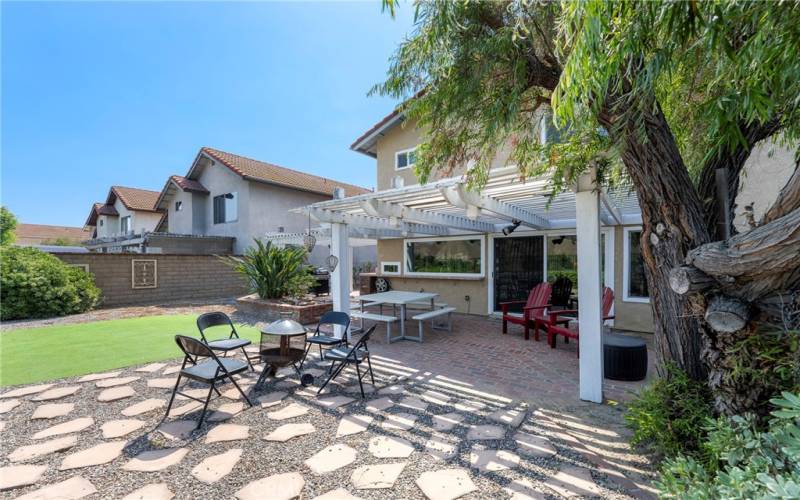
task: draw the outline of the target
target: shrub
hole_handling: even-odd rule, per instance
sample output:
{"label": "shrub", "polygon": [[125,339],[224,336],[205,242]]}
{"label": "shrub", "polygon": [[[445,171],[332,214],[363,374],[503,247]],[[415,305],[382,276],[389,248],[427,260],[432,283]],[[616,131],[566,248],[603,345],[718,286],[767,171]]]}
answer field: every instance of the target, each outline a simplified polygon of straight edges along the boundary
{"label": "shrub", "polygon": [[4,206],[0,207],[0,245],[7,245],[13,243],[15,240],[15,231],[17,224],[17,220],[13,213]]}
{"label": "shrub", "polygon": [[223,259],[247,279],[251,290],[259,295],[263,299],[278,299],[289,296],[294,298],[303,295],[316,283],[310,272],[310,267],[305,264],[306,251],[302,248],[296,247],[279,248],[270,242],[264,243],[256,239],[256,246],[248,248],[243,257],[227,257]]}
{"label": "shrub", "polygon": [[0,274],[0,319],[5,320],[49,317],[80,313],[90,309],[99,301],[100,290],[95,286],[92,275],[77,267],[68,265],[54,256],[33,248],[13,247],[3,247],[1,251],[2,267]]}

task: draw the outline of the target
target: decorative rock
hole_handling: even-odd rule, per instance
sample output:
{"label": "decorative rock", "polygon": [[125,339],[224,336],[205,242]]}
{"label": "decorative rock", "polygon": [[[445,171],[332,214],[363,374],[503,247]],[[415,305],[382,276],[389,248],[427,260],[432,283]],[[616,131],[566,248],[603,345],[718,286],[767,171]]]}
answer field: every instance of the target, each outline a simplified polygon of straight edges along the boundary
{"label": "decorative rock", "polygon": [[360,498],[352,495],[346,490],[342,488],[337,488],[339,489],[332,490],[324,494],[318,496],[311,500],[361,500]]}
{"label": "decorative rock", "polygon": [[402,395],[405,391],[405,387],[400,385],[393,385],[382,388],[378,392],[379,394],[384,395]]}
{"label": "decorative rock", "polygon": [[464,400],[459,402],[454,405],[456,410],[468,413],[476,413],[484,409],[488,406],[485,403],[477,401],[468,400]]}
{"label": "decorative rock", "polygon": [[0,491],[7,490],[30,485],[36,483],[47,469],[46,465],[39,466],[35,465],[21,465],[19,466],[8,466],[0,468]]}
{"label": "decorative rock", "polygon": [[351,481],[356,489],[378,489],[391,488],[404,469],[406,463],[400,462],[398,463],[380,464],[368,465],[357,468],[351,475]]}
{"label": "decorative rock", "polygon": [[441,431],[449,431],[464,420],[464,418],[461,414],[453,412],[445,414],[433,416],[432,421],[432,426],[434,430]]}
{"label": "decorative rock", "polygon": [[431,390],[426,390],[421,396],[424,400],[430,403],[441,405],[445,405],[449,403],[451,399],[449,396],[440,392]]}
{"label": "decorative rock", "polygon": [[130,376],[128,377],[116,378],[101,380],[95,383],[96,388],[107,388],[119,386],[128,384],[138,380],[142,377],[134,376]]}
{"label": "decorative rock", "polygon": [[166,483],[154,483],[145,486],[134,491],[123,498],[122,500],[171,500],[174,496]]}
{"label": "decorative rock", "polygon": [[31,417],[31,419],[51,419],[67,415],[74,410],[74,403],[64,403],[62,404],[44,404],[37,407]]}
{"label": "decorative rock", "polygon": [[256,400],[260,403],[262,408],[266,408],[277,405],[287,396],[288,392],[278,391],[274,391],[261,396]]}
{"label": "decorative rock", "polygon": [[315,402],[321,406],[328,409],[335,409],[348,404],[354,401],[354,399],[349,397],[343,396],[333,396],[316,400]]}
{"label": "decorative rock", "polygon": [[284,424],[273,431],[268,435],[263,438],[268,441],[285,442],[295,437],[309,434],[315,432],[315,427],[309,423],[299,423],[295,424]]}
{"label": "decorative rock", "polygon": [[222,404],[218,409],[209,415],[207,419],[210,422],[217,422],[229,420],[239,413],[243,412],[244,404],[240,402],[234,403]]}
{"label": "decorative rock", "polygon": [[30,399],[33,401],[47,401],[59,399],[69,396],[73,395],[81,389],[81,386],[69,386],[67,387],[55,388],[42,392]]}
{"label": "decorative rock", "polygon": [[100,444],[65,457],[58,470],[66,470],[104,464],[111,462],[121,455],[124,448],[127,443],[126,441],[113,441]]}
{"label": "decorative rock", "polygon": [[403,407],[406,408],[424,412],[429,405],[425,402],[418,398],[414,396],[410,396],[402,399],[398,404]]}
{"label": "decorative rock", "polygon": [[561,469],[555,476],[551,476],[544,484],[560,495],[566,497],[587,497],[602,496],[602,492],[592,478],[589,470],[585,468],[571,465],[565,465]]}
{"label": "decorative rock", "polygon": [[155,410],[166,406],[167,401],[163,399],[147,399],[126,408],[121,411],[122,416],[135,416]]}
{"label": "decorative rock", "polygon": [[502,424],[508,425],[515,428],[521,424],[526,415],[525,411],[522,411],[510,409],[508,410],[500,409],[488,415],[489,419]]}
{"label": "decorative rock", "polygon": [[370,440],[368,447],[370,453],[377,458],[406,458],[412,454],[414,450],[413,444],[407,440],[399,437],[391,436],[377,436]]}
{"label": "decorative rock", "polygon": [[235,493],[235,497],[241,500],[262,500],[267,498],[271,500],[294,500],[299,497],[305,484],[303,477],[299,473],[294,472],[290,473],[276,474],[250,483]]}
{"label": "decorative rock", "polygon": [[368,402],[366,406],[366,410],[374,413],[386,410],[394,405],[394,401],[388,397],[384,397]]}
{"label": "decorative rock", "polygon": [[418,417],[414,415],[406,413],[398,413],[396,414],[389,414],[383,422],[381,426],[383,429],[390,430],[408,430],[412,428]]}
{"label": "decorative rock", "polygon": [[231,472],[234,467],[240,460],[243,450],[240,448],[235,448],[221,454],[210,456],[205,459],[192,469],[191,473],[195,478],[204,483],[211,484],[216,482]]}
{"label": "decorative rock", "polygon": [[357,453],[353,448],[343,444],[335,444],[325,448],[305,461],[304,463],[316,474],[324,474],[334,471],[350,464],[356,459]]}
{"label": "decorative rock", "polygon": [[74,447],[77,443],[77,435],[70,435],[37,444],[18,447],[12,453],[7,456],[11,462],[19,462],[34,459],[52,453],[65,450]]}
{"label": "decorative rock", "polygon": [[293,403],[280,410],[272,412],[267,413],[267,418],[274,420],[283,420],[298,417],[304,415],[308,412],[308,408],[297,403]]}
{"label": "decorative rock", "polygon": [[350,414],[342,417],[339,423],[337,430],[336,437],[343,437],[359,433],[367,430],[367,429],[374,419],[374,417],[366,415],[360,415]]}
{"label": "decorative rock", "polygon": [[211,429],[207,434],[205,442],[207,444],[218,442],[232,441],[236,440],[247,439],[249,436],[249,427],[247,426],[234,424],[222,424]]}
{"label": "decorative rock", "polygon": [[46,390],[54,386],[54,384],[41,384],[39,385],[29,386],[23,387],[9,391],[0,395],[0,399],[13,398],[21,397],[29,395],[38,393]]}
{"label": "decorative rock", "polygon": [[151,388],[172,389],[176,385],[177,378],[169,377],[164,378],[159,378],[151,379],[147,381],[147,387]]}
{"label": "decorative rock", "polygon": [[542,493],[535,490],[532,483],[526,479],[518,479],[511,482],[508,486],[504,488],[505,492],[511,495],[509,500],[545,500],[545,495]]}
{"label": "decorative rock", "polygon": [[153,373],[162,369],[166,366],[166,363],[152,363],[139,368],[135,370],[135,372],[148,373]]}
{"label": "decorative rock", "polygon": [[144,426],[146,422],[134,419],[124,419],[120,420],[111,420],[102,425],[101,429],[103,434],[103,438],[108,439],[121,437],[137,430]]}
{"label": "decorative rock", "polygon": [[193,401],[180,406],[171,409],[169,415],[172,416],[182,416],[193,412],[202,408],[204,403]]}
{"label": "decorative rock", "polygon": [[557,451],[552,444],[547,438],[534,435],[523,432],[517,432],[513,438],[517,445],[517,451],[525,456],[542,457],[550,457],[556,455]]}
{"label": "decorative rock", "polygon": [[0,414],[6,413],[12,410],[21,404],[21,400],[17,399],[9,399],[8,401],[0,402]]}
{"label": "decorative rock", "polygon": [[473,449],[470,455],[470,464],[482,472],[492,472],[510,469],[518,466],[519,462],[519,456],[511,452],[504,450]]}
{"label": "decorative rock", "polygon": [[162,449],[142,452],[122,466],[122,469],[130,471],[150,472],[161,471],[177,464],[185,457],[189,450],[186,448],[170,448],[166,449]]}
{"label": "decorative rock", "polygon": [[80,378],[77,382],[89,382],[111,378],[117,377],[123,372],[119,371],[109,372],[96,374],[92,374],[86,375]]}
{"label": "decorative rock", "polygon": [[104,390],[97,397],[98,402],[110,402],[119,400],[134,396],[136,393],[132,387],[128,386],[123,386],[119,387],[116,387]]}
{"label": "decorative rock", "polygon": [[184,440],[188,438],[195,429],[197,425],[197,423],[191,420],[179,420],[175,421],[163,423],[156,428],[156,430],[169,439],[176,440]]}
{"label": "decorative rock", "polygon": [[504,439],[505,435],[505,430],[503,427],[494,425],[478,425],[474,426],[471,426],[467,436],[467,440],[495,440]]}
{"label": "decorative rock", "polygon": [[50,437],[58,435],[79,432],[93,425],[94,423],[94,419],[90,417],[82,417],[59,424],[53,426],[38,432],[31,437],[36,440]]}
{"label": "decorative rock", "polygon": [[453,500],[477,490],[477,488],[469,476],[468,472],[462,469],[446,469],[437,471],[429,471],[422,474],[416,481],[417,485],[429,500]]}
{"label": "decorative rock", "polygon": [[458,452],[458,447],[454,444],[447,442],[443,438],[434,436],[429,439],[425,444],[426,450],[434,459],[441,460],[449,460],[455,457]]}
{"label": "decorative rock", "polygon": [[75,476],[67,480],[45,487],[22,496],[18,497],[17,500],[77,500],[96,493],[97,491],[93,484],[87,480],[79,476]]}

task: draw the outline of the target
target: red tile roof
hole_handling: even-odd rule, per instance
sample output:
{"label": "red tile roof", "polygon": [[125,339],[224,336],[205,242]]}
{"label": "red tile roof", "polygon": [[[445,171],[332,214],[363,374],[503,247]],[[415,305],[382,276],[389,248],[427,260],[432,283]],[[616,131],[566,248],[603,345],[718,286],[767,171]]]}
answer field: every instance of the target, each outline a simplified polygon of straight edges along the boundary
{"label": "red tile roof", "polygon": [[155,208],[155,204],[158,199],[160,192],[120,186],[112,186],[106,204],[111,206],[114,202],[113,197],[117,197],[127,209],[132,210],[158,212]]}
{"label": "red tile roof", "polygon": [[16,237],[15,242],[22,245],[39,245],[58,240],[63,240],[77,245],[91,237],[91,231],[78,227],[32,224],[19,223],[16,227],[15,232]]}
{"label": "red tile roof", "polygon": [[117,211],[113,205],[109,205],[99,202],[93,203],[93,205],[89,215],[84,225],[92,227],[96,226],[97,220],[98,215],[104,215],[117,216],[119,215]]}
{"label": "red tile roof", "polygon": [[199,181],[186,178],[186,177],[176,175],[172,175],[169,179],[173,182],[184,191],[192,192],[196,192],[205,194],[209,194],[209,192]]}

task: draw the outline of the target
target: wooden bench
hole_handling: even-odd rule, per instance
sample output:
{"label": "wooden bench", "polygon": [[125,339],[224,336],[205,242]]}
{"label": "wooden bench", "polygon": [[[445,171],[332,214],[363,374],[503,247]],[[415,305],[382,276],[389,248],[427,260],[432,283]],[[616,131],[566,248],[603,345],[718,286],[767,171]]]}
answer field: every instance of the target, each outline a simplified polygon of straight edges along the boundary
{"label": "wooden bench", "polygon": [[351,311],[350,317],[360,319],[362,323],[361,327],[364,328],[363,321],[366,320],[386,323],[387,331],[387,343],[391,343],[393,340],[391,334],[391,324],[399,320],[397,317],[379,314],[357,311]]}
{"label": "wooden bench", "polygon": [[[452,307],[444,307],[432,310],[412,316],[413,319],[418,321],[419,331],[418,341],[422,342],[423,336],[423,323],[428,320],[431,320],[431,329],[436,330],[447,330],[448,332],[452,332],[452,312],[456,310],[456,308],[451,306]],[[435,319],[445,315],[447,315],[447,323],[439,325],[435,324]]]}

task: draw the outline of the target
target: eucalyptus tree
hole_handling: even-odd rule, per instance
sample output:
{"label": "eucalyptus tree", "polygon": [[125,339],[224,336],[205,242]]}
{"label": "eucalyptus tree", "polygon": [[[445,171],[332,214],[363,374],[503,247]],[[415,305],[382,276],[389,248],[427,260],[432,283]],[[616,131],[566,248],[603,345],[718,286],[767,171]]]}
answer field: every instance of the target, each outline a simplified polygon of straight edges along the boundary
{"label": "eucalyptus tree", "polygon": [[[800,171],[797,167],[773,206],[748,231],[738,235],[732,224],[741,171],[754,144],[768,137],[792,145],[800,138],[800,3],[793,1],[644,2],[591,0],[555,2],[516,0],[478,2],[434,0],[415,2],[415,27],[393,56],[386,80],[372,90],[405,99],[404,112],[416,121],[424,134],[415,169],[422,182],[435,170],[469,165],[468,178],[475,189],[480,189],[500,148],[511,147],[508,163],[518,165],[521,177],[550,174],[554,191],[569,185],[590,166],[596,167],[603,183],[629,183],[638,196],[643,218],[642,247],[654,316],[657,353],[662,361],[673,361],[696,379],[705,379],[713,390],[718,411],[729,413],[761,408],[775,389],[773,378],[766,377],[764,350],[780,351],[781,383],[797,375],[798,290],[800,283]],[[551,106],[563,140],[557,143],[538,144],[536,112],[543,104]],[[396,1],[384,0],[384,7],[394,12]]]}

